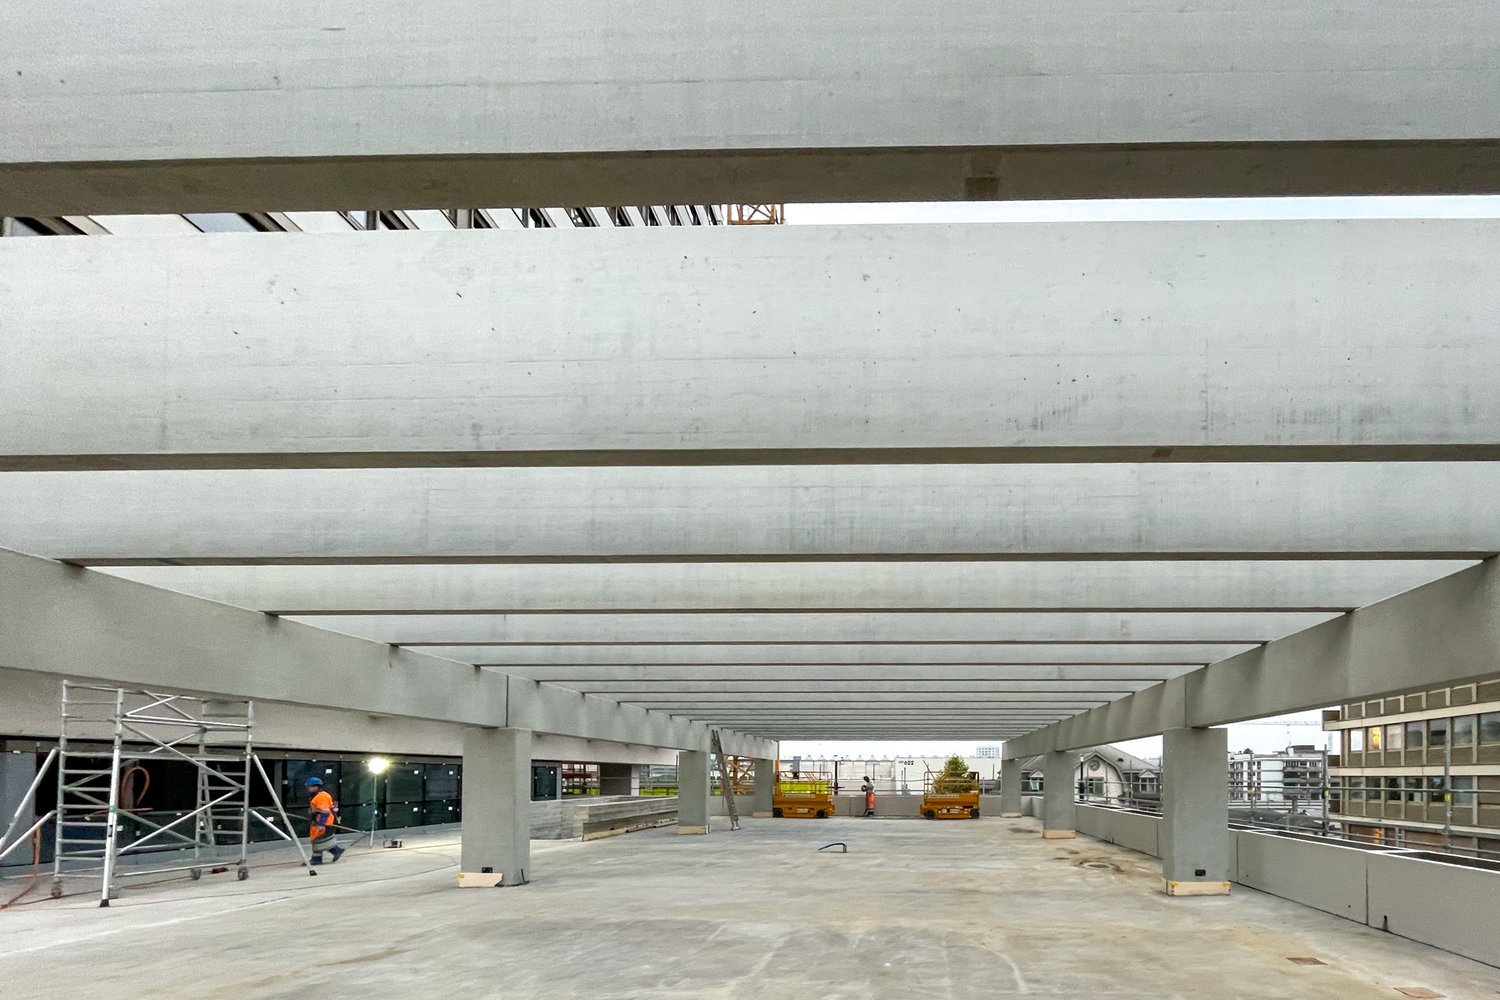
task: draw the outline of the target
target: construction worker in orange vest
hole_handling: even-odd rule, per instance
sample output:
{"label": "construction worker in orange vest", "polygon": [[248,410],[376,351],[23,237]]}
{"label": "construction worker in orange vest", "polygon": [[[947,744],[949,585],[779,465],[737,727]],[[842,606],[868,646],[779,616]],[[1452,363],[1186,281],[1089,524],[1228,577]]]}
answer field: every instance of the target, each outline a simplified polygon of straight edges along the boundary
{"label": "construction worker in orange vest", "polygon": [[311,853],[311,865],[323,865],[323,850],[329,850],[332,856],[329,863],[337,862],[345,850],[335,842],[334,829],[337,817],[337,806],[331,794],[324,788],[322,779],[315,776],[307,777],[305,784],[311,795],[309,806]]}

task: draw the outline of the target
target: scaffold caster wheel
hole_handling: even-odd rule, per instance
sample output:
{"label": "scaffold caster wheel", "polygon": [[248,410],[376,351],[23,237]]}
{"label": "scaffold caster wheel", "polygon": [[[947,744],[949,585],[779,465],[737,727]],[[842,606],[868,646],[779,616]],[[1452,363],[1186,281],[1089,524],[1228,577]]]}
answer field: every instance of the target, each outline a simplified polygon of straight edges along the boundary
{"label": "scaffold caster wheel", "polygon": [[63,896],[63,887],[60,880],[55,880],[52,884],[50,890],[50,896],[55,899]]}
{"label": "scaffold caster wheel", "polygon": [[194,881],[199,881],[202,877],[202,870],[196,868],[190,870],[189,877]]}
{"label": "scaffold caster wheel", "polygon": [[237,868],[236,877],[238,881],[243,881],[247,880],[249,876],[249,872],[248,868],[242,867],[238,869]]}

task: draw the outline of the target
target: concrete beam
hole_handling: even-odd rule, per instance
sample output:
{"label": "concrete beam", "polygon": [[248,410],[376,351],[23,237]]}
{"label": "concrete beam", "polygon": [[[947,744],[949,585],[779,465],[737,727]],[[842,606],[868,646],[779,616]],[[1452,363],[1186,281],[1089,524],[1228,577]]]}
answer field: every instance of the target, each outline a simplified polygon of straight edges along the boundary
{"label": "concrete beam", "polygon": [[[1500,249],[1500,221],[1353,221],[926,226],[684,228],[272,236],[213,240],[10,240],[0,243],[0,353],[7,358],[7,391],[0,399],[0,470],[484,465],[624,465],[1484,459],[1500,458],[1500,287],[1487,278]],[[1452,386],[1464,386],[1465,405],[1452,404]]]}
{"label": "concrete beam", "polygon": [[1131,665],[1200,666],[1249,649],[1255,644],[1176,643],[1150,644],[1061,643],[1016,645],[968,644],[883,643],[878,645],[780,644],[765,647],[721,644],[552,646],[468,646],[434,645],[423,648],[431,654],[470,663],[494,664],[519,675],[536,676],[549,669],[580,665],[586,673],[597,667],[652,667],[651,673],[669,677],[668,667],[769,668],[788,666],[817,671],[823,666],[865,668],[914,665],[932,667],[1038,665],[1066,667],[1072,665],[1127,666]]}
{"label": "concrete beam", "polygon": [[1390,694],[1450,686],[1495,674],[1495,650],[1500,647],[1500,560],[1492,560],[1398,596],[1147,689],[1136,694],[1030,734],[1007,746],[1006,755],[1019,757],[1155,735],[1171,729],[1205,727],[1340,704]]}
{"label": "concrete beam", "polygon": [[506,673],[564,687],[626,683],[673,689],[678,683],[711,681],[719,686],[748,684],[774,686],[787,682],[837,686],[917,682],[936,685],[972,685],[1021,682],[1032,683],[1059,683],[1111,681],[1154,682],[1187,673],[1196,667],[1186,664],[1136,665],[1092,664],[1063,665],[1055,664],[936,665],[925,664],[728,666],[680,665],[659,665],[506,667]]}
{"label": "concrete beam", "polygon": [[[921,678],[882,682],[876,681],[863,682],[789,681],[764,683],[730,680],[676,681],[664,684],[652,682],[578,682],[574,690],[606,694],[623,702],[682,700],[729,700],[745,703],[765,699],[813,702],[830,698],[841,700],[899,701],[905,698],[918,699],[930,696],[951,700],[954,694],[972,695],[977,702],[997,693],[1018,700],[1064,700],[1086,694],[1124,695],[1160,682],[1112,680],[1068,682],[1056,681],[966,681],[950,682]],[[1106,699],[1095,697],[1084,700],[1098,701]]]}
{"label": "concrete beam", "polygon": [[[560,735],[682,748],[708,745],[707,727],[631,706],[490,671],[136,583],[0,549],[0,668],[128,685],[154,686],[273,702],[487,727],[511,726]],[[730,753],[765,753],[768,743],[732,731],[723,735]]]}
{"label": "concrete beam", "polygon": [[0,550],[0,667],[113,683],[152,686],[227,696],[476,725],[503,725],[507,711],[507,676],[410,650],[400,649],[37,558]]}
{"label": "concrete beam", "polygon": [[222,11],[171,0],[119,19],[105,6],[6,5],[0,27],[13,52],[0,86],[0,215],[416,205],[624,204],[1046,197],[1371,193],[1494,190],[1500,173],[1488,140],[1500,135],[1500,111],[1484,97],[1500,91],[1499,32],[1484,0],[1450,0],[1437,18],[1424,8],[1366,0],[1339,7],[1253,8],[1147,2],[1125,15],[1095,0],[1053,4],[1044,19],[1022,4],[956,0],[922,11],[892,0],[827,7],[815,20],[791,0],[709,7],[659,0],[609,10],[573,0],[540,10],[517,1],[462,0],[436,17],[403,5],[371,8],[344,0],[312,10],[287,0]]}
{"label": "concrete beam", "polygon": [[1267,641],[1330,619],[1325,613],[1085,612],[1031,612],[1020,614],[920,612],[916,613],[811,613],[795,615],[745,613],[512,615],[320,615],[312,619],[322,627],[402,645],[647,644],[654,646],[681,643],[743,644],[816,643],[875,645],[885,642],[996,644],[1095,642],[1111,644],[1175,642],[1245,644]]}
{"label": "concrete beam", "polygon": [[238,606],[287,615],[322,613],[518,613],[738,611],[839,611],[1216,610],[1342,611],[1369,604],[1473,564],[1469,562],[1421,560],[1340,562],[1310,561],[941,563],[766,563],[176,567],[108,568],[113,575]]}
{"label": "concrete beam", "polygon": [[[1281,558],[1372,556],[1488,555],[1500,550],[1500,506],[1473,503],[1474,496],[1500,495],[1500,463],[1405,463],[1397,464],[860,466],[676,468],[520,468],[165,471],[152,473],[11,473],[0,477],[0,544],[41,555],[86,563],[428,562],[433,561],[545,562],[815,560]],[[169,531],[163,528],[161,510],[175,512]]]}

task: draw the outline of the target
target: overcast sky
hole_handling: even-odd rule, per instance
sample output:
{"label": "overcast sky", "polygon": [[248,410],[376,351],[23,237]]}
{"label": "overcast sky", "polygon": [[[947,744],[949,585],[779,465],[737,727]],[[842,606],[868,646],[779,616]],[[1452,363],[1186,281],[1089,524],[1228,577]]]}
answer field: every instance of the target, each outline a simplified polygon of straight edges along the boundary
{"label": "overcast sky", "polygon": [[1205,220],[1441,218],[1500,218],[1500,196],[1424,196],[1418,197],[1247,198],[1062,201],[827,204],[795,204],[786,206],[786,224],[814,225],[829,224]]}

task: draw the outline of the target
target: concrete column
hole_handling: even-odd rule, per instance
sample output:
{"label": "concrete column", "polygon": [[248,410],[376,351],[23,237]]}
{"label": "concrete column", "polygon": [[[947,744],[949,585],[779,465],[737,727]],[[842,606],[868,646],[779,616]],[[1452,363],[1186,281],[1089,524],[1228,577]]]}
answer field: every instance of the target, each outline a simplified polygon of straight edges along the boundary
{"label": "concrete column", "polygon": [[684,751],[678,753],[678,820],[677,833],[682,834],[709,834],[710,773],[710,754],[705,751]]}
{"label": "concrete column", "polygon": [[774,761],[767,759],[755,759],[753,763],[754,775],[753,795],[751,812],[753,817],[770,817],[772,813],[776,774]]}
{"label": "concrete column", "polygon": [[1227,829],[1227,729],[1183,728],[1163,732],[1161,851],[1165,891],[1169,895],[1224,895],[1229,893],[1229,837]]}
{"label": "concrete column", "polygon": [[1001,783],[1000,794],[1000,817],[1018,817],[1022,815],[1023,809],[1021,759],[1002,760],[1000,779]]}
{"label": "concrete column", "polygon": [[606,763],[600,765],[600,796],[634,796],[639,794],[639,772],[637,766],[630,764]]}
{"label": "concrete column", "polygon": [[531,734],[530,730],[466,728],[463,741],[462,821],[460,871],[460,885],[519,885],[528,878],[531,795]]}
{"label": "concrete column", "polygon": [[1043,837],[1050,839],[1074,838],[1076,834],[1075,825],[1075,813],[1077,753],[1072,752],[1050,752],[1044,755],[1043,794]]}

